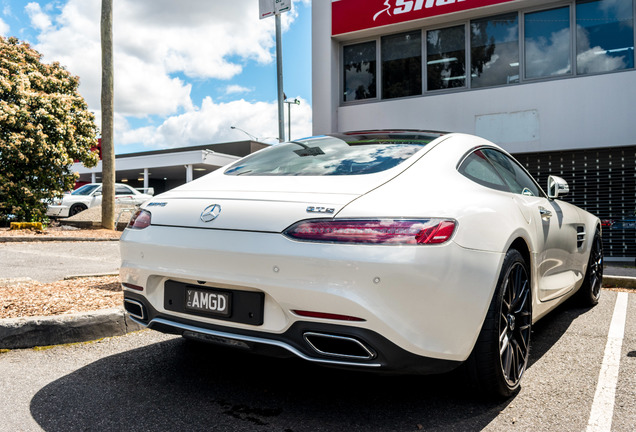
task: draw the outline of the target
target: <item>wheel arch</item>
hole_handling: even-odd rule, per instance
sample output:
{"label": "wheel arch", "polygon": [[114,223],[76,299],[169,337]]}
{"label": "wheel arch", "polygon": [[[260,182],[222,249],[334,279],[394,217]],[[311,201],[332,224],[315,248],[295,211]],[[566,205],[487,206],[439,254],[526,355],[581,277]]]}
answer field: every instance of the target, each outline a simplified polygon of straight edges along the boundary
{"label": "wheel arch", "polygon": [[512,249],[516,249],[523,257],[529,267],[529,273],[533,273],[530,270],[532,267],[532,256],[530,252],[530,249],[525,239],[521,237],[518,237],[512,241],[508,249],[508,250]]}

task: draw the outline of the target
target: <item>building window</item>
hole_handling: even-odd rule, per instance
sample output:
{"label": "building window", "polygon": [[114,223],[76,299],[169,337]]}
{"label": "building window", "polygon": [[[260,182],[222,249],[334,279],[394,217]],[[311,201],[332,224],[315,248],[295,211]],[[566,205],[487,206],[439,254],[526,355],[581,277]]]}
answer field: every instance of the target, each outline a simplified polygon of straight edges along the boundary
{"label": "building window", "polygon": [[343,47],[344,83],[344,95],[343,99],[345,102],[375,98],[377,93],[376,88],[376,41],[372,41]]}
{"label": "building window", "polygon": [[385,99],[417,95],[422,95],[422,50],[421,31],[417,31],[382,37],[381,42],[382,80],[382,98]]}
{"label": "building window", "polygon": [[448,89],[452,88],[465,87],[466,83],[465,26],[462,25],[448,28],[430,31],[427,32],[427,90],[433,90]]}
{"label": "building window", "polygon": [[570,7],[564,7],[555,9],[526,14],[524,21],[525,76],[527,78],[541,78],[568,74],[572,73],[571,59]]}
{"label": "building window", "polygon": [[576,15],[577,73],[582,74],[610,72],[634,67],[634,33],[633,0],[596,0],[592,1],[577,1],[576,6]]}
{"label": "building window", "polygon": [[517,12],[489,18],[471,21],[471,87],[476,88],[489,86],[502,85],[519,82],[519,25]]}
{"label": "building window", "polygon": [[465,90],[549,80],[556,77],[574,77],[634,69],[634,20],[635,0],[563,0],[558,6],[545,9],[514,12],[465,21],[458,25],[433,30],[423,29],[378,37],[364,42],[343,45],[342,72],[343,103],[359,101],[373,101],[431,94],[445,90]]}

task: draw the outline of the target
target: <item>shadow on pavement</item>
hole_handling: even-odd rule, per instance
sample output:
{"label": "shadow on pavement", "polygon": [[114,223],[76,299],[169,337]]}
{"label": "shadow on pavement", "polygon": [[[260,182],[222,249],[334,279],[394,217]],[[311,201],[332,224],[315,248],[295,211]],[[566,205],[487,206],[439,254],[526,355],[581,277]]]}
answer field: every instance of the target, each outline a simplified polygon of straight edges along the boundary
{"label": "shadow on pavement", "polygon": [[[274,359],[210,345],[203,345],[177,338],[101,359],[44,387],[31,401],[31,415],[45,431],[90,430],[209,430],[344,431],[466,430],[480,430],[489,424],[514,398],[507,401],[485,400],[470,392],[458,372],[437,376],[398,376],[361,373],[324,368],[296,359]],[[539,324],[533,336],[532,364],[542,357],[554,342],[560,338],[576,317],[586,311],[565,306]]]}

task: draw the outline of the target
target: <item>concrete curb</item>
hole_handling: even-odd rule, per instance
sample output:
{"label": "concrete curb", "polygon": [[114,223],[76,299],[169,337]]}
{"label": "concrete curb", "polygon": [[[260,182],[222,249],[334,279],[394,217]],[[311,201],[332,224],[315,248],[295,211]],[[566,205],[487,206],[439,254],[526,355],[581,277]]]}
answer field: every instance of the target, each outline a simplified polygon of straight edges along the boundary
{"label": "concrete curb", "polygon": [[622,288],[636,288],[636,277],[603,275],[603,287]]}
{"label": "concrete curb", "polygon": [[85,278],[103,277],[114,276],[119,276],[119,272],[108,272],[106,273],[99,273],[81,274],[65,276],[63,280],[71,280]]}
{"label": "concrete curb", "polygon": [[89,242],[112,241],[119,241],[119,238],[107,238],[85,237],[49,237],[27,236],[4,236],[0,238],[0,243],[7,242],[50,242],[54,241],[65,242]]}
{"label": "concrete curb", "polygon": [[89,341],[107,337],[123,335],[135,331],[143,329],[143,326],[131,320],[122,308],[114,308],[85,313],[40,317],[32,317],[0,319],[0,349],[13,349],[32,348],[38,346],[46,346]]}

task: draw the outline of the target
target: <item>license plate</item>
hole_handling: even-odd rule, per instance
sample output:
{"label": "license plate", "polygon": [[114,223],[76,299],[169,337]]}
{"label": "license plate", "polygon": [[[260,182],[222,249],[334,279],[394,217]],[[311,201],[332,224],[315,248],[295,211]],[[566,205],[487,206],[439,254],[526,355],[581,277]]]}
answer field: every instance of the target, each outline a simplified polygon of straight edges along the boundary
{"label": "license plate", "polygon": [[190,311],[203,312],[215,315],[226,317],[230,316],[231,312],[231,293],[209,290],[198,289],[187,287],[185,291],[186,295],[185,304],[185,310]]}

